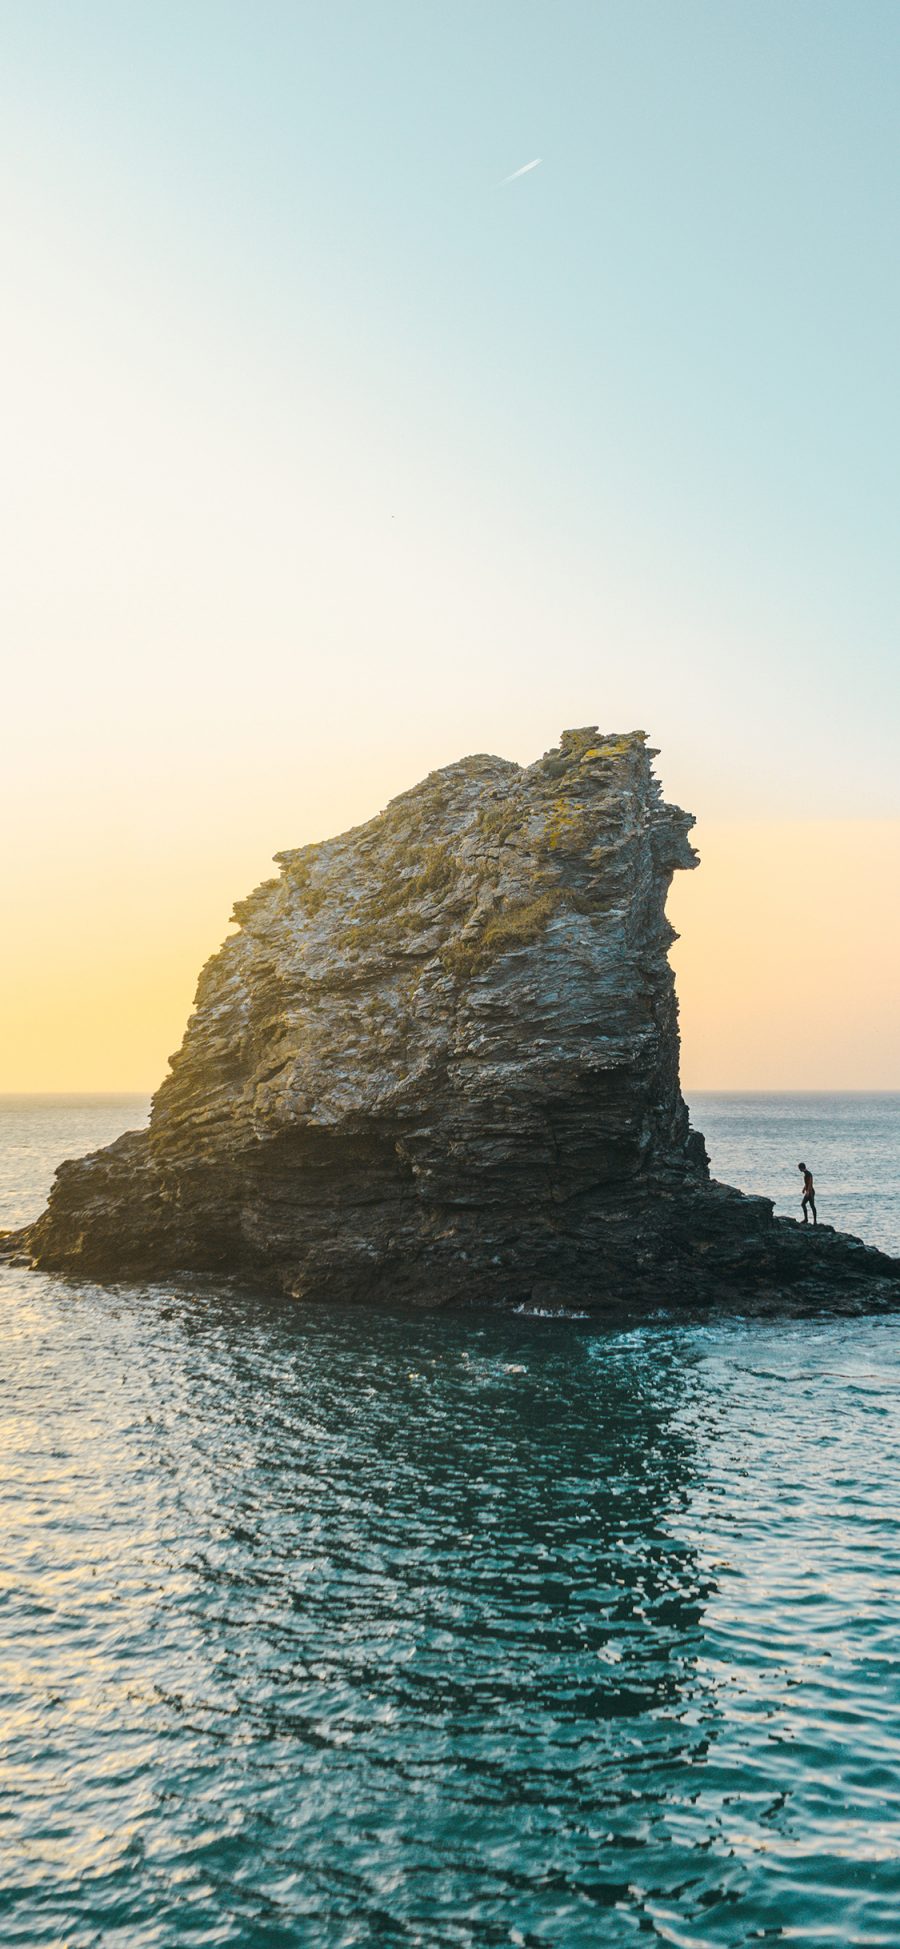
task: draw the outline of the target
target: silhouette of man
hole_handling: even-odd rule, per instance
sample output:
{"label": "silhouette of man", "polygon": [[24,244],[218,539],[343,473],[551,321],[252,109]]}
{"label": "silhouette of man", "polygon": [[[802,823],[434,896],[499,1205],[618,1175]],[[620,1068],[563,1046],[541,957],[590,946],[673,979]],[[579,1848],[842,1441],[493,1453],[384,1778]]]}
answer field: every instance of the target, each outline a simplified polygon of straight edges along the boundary
{"label": "silhouette of man", "polygon": [[804,1224],[808,1223],[808,1209],[812,1212],[813,1226],[817,1225],[817,1217],[815,1199],[815,1189],[812,1174],[805,1164],[801,1162],[798,1167],[803,1177],[803,1190],[801,1202]]}

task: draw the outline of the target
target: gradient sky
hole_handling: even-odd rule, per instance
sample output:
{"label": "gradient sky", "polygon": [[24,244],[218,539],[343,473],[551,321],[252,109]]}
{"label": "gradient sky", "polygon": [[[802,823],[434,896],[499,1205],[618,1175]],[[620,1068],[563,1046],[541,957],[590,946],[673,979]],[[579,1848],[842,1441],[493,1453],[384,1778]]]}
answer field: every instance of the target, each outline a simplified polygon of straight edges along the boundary
{"label": "gradient sky", "polygon": [[200,964],[223,937],[232,901],[266,874],[271,852],[355,823],[437,765],[476,749],[532,760],[569,724],[650,731],[667,793],[697,812],[704,866],[673,894],[689,1086],[900,1087],[898,624],[900,8],[894,3],[701,0],[357,0],[107,0],[0,0],[0,194],[6,301],[0,319],[3,694],[0,1089],[150,1087],[180,1036]]}

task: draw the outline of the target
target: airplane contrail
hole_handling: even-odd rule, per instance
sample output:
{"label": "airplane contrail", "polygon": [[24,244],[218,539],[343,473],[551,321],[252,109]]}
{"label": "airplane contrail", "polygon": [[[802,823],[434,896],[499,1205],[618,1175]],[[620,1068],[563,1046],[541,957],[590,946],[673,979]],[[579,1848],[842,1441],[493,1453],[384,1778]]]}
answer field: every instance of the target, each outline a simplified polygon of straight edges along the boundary
{"label": "airplane contrail", "polygon": [[502,184],[504,185],[513,181],[534,169],[541,163],[542,158],[536,158],[521,167],[502,180]]}

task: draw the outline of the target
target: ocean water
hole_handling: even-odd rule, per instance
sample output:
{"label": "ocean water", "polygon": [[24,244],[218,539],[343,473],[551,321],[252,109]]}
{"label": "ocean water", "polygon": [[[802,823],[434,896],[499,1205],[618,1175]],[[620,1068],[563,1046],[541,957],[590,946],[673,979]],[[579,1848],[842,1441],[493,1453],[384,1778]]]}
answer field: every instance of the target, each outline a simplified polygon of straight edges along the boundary
{"label": "ocean water", "polygon": [[[400,1949],[601,1949],[650,1940],[686,1949],[779,1942],[816,1949],[900,1943],[900,1357],[895,1320],[674,1323],[662,1316],[626,1332],[571,1319],[316,1310],[215,1287],[80,1287],[5,1266],[0,1374],[0,1942],[35,1949],[177,1949],[189,1944]],[[816,1169],[821,1211],[900,1251],[900,1098],[696,1098],[717,1174],[791,1203],[799,1156]],[[0,1225],[39,1209],[56,1162],[141,1120],[142,1100],[0,1101]]]}

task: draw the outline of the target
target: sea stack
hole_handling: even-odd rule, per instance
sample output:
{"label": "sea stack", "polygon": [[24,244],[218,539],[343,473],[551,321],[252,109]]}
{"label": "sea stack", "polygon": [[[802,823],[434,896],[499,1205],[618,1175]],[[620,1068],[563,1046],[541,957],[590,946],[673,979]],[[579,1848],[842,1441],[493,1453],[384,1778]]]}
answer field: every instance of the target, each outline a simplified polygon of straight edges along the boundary
{"label": "sea stack", "polygon": [[279,872],[234,908],[237,930],[204,968],[183,1043],[154,1099],[149,1128],[59,1170],[46,1213],[14,1242],[39,1267],[108,1280],[211,1272],[276,1287],[302,1301],[499,1304],[595,1310],[697,1303],[870,1305],[900,1298],[900,1263],[822,1227],[814,1238],[772,1215],[772,1203],[711,1183],[703,1137],[691,1129],[679,1082],[679,1038],[665,899],[674,870],[695,867],[690,815],[663,801],[643,732],[604,736],[594,727],[564,732],[559,744],[529,768],[481,754],[436,771],[366,824],[329,841],[276,855]]}

